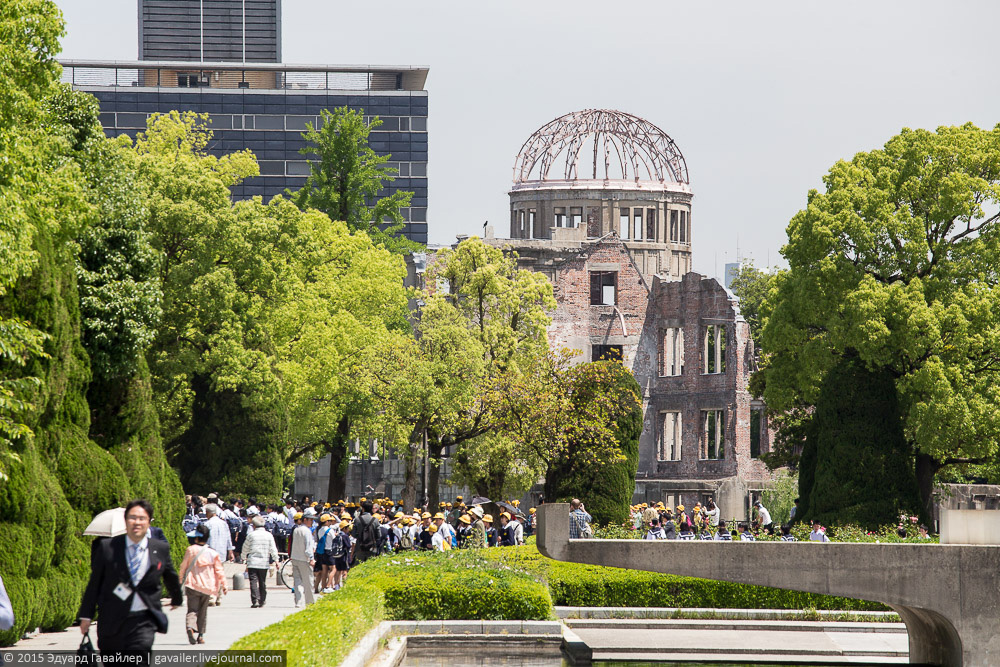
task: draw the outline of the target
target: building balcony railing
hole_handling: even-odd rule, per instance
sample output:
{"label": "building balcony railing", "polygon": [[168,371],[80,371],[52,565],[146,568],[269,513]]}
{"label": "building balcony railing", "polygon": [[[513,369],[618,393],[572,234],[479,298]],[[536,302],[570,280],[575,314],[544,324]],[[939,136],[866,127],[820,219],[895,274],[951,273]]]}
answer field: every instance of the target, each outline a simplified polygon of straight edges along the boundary
{"label": "building balcony railing", "polygon": [[413,67],[291,65],[279,63],[220,63],[141,61],[93,61],[63,60],[62,81],[81,88],[189,88],[231,90],[246,89],[297,91],[321,90],[352,91],[406,91],[423,90],[428,69]]}

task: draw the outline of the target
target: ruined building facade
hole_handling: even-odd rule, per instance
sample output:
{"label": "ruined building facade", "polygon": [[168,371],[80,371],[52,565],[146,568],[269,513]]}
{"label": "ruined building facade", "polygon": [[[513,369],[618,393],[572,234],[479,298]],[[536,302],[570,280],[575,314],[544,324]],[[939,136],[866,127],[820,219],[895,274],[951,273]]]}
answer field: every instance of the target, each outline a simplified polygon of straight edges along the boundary
{"label": "ruined building facade", "polygon": [[692,505],[713,496],[727,519],[748,517],[751,501],[771,477],[759,456],[771,448],[763,405],[748,393],[748,380],[754,364],[753,345],[736,297],[716,280],[692,272],[692,193],[683,154],[665,133],[642,119],[615,111],[589,110],[557,118],[530,137],[516,160],[511,198],[510,239],[491,239],[490,243],[517,252],[519,267],[544,273],[553,284],[557,305],[549,331],[551,345],[578,350],[578,362],[617,357],[632,371],[642,390],[644,419],[634,501]]}

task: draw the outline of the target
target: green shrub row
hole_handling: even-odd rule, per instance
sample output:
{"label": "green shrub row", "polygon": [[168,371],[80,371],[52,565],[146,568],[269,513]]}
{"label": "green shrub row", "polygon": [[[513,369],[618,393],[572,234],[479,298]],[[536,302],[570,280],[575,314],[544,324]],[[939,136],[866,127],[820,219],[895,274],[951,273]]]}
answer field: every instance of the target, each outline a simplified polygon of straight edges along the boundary
{"label": "green shrub row", "polygon": [[385,618],[384,599],[382,591],[376,586],[352,577],[344,587],[335,594],[327,596],[297,613],[293,614],[278,622],[242,638],[231,646],[230,650],[287,650],[287,665],[296,667],[338,665],[366,633]]}
{"label": "green shrub row", "polygon": [[289,666],[337,665],[367,632],[384,620],[457,619],[519,620],[548,619],[551,615],[552,604],[546,587],[530,575],[492,562],[477,552],[423,553],[405,557],[386,556],[361,564],[352,570],[343,588],[279,622],[238,640],[230,649],[286,650]]}
{"label": "green shrub row", "polygon": [[423,619],[544,620],[551,616],[552,603],[546,586],[528,573],[500,567],[473,550],[440,554],[419,554],[416,558],[391,556],[367,565],[362,575],[382,590],[385,597],[387,618],[395,620]]}

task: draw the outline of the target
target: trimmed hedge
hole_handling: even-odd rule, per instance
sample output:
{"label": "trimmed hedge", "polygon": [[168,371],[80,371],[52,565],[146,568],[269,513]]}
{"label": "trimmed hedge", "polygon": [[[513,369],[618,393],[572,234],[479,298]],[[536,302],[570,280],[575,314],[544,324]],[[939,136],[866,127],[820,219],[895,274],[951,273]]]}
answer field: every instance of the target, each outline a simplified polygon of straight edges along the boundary
{"label": "trimmed hedge", "polygon": [[498,566],[475,551],[417,554],[413,557],[398,554],[361,566],[365,568],[359,575],[384,591],[387,618],[395,620],[420,619],[544,620],[551,616],[552,602],[546,586],[530,574]]}
{"label": "trimmed hedge", "polygon": [[301,611],[263,629],[241,638],[231,646],[230,650],[286,650],[288,666],[338,665],[366,633],[384,619],[384,596],[377,586],[361,581],[355,581],[352,575],[347,584],[334,595],[328,595]]}
{"label": "trimmed hedge", "polygon": [[315,603],[275,624],[240,639],[231,646],[231,650],[286,650],[289,666],[338,665],[367,632],[383,620],[440,619],[536,620],[550,618],[552,604],[545,586],[529,575],[491,562],[476,551],[420,553],[387,556],[367,561],[352,570],[342,590],[321,598]]}

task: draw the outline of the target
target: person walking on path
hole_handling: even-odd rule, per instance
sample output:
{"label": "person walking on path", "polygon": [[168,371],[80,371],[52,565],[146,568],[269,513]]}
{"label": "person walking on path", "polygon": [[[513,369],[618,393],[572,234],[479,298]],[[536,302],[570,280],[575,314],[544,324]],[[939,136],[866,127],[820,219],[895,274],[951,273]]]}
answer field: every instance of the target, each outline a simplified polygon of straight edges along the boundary
{"label": "person walking on path", "polygon": [[571,502],[570,521],[570,539],[593,538],[593,532],[590,524],[593,520],[592,516],[586,512],[584,505],[579,499],[574,498]]}
{"label": "person walking on path", "polygon": [[275,540],[271,532],[262,529],[265,524],[265,518],[256,515],[252,520],[254,530],[248,535],[244,544],[242,555],[247,567],[251,599],[251,608],[264,607],[266,600],[266,580],[271,563],[276,563],[278,559],[278,552]]}
{"label": "person walking on path", "polygon": [[316,511],[310,507],[303,512],[302,523],[294,529],[290,557],[293,569],[293,589],[296,608],[301,607],[303,592],[305,596],[305,604],[310,606],[314,601],[312,586],[312,568],[315,563],[314,556],[316,544],[312,529],[313,522],[316,517]]}
{"label": "person walking on path", "polygon": [[205,644],[204,636],[207,622],[207,612],[213,594],[220,590],[225,591],[225,574],[220,556],[206,544],[211,530],[203,523],[195,529],[195,541],[186,551],[180,569],[180,580],[187,596],[186,630],[189,643]]}
{"label": "person walking on path", "polygon": [[[233,544],[229,525],[219,517],[219,509],[217,505],[211,503],[205,506],[206,520],[203,524],[209,526],[210,532],[207,543],[209,547],[218,553],[222,560],[234,561]],[[214,605],[221,606],[222,596],[221,588],[215,595]]]}
{"label": "person walking on path", "polygon": [[170,608],[175,609],[183,603],[183,597],[177,573],[173,566],[168,545],[160,540],[151,539],[147,533],[153,514],[153,506],[147,500],[132,500],[125,508],[126,533],[103,541],[92,556],[90,577],[83,596],[78,614],[81,634],[87,635],[93,618],[99,610],[101,616],[97,631],[98,647],[102,655],[137,656],[140,662],[147,664],[155,633],[166,633],[169,622],[161,607],[161,582],[165,583],[170,596]]}

